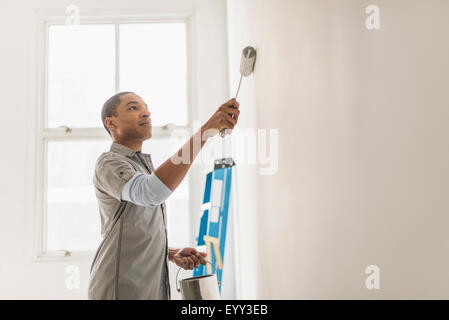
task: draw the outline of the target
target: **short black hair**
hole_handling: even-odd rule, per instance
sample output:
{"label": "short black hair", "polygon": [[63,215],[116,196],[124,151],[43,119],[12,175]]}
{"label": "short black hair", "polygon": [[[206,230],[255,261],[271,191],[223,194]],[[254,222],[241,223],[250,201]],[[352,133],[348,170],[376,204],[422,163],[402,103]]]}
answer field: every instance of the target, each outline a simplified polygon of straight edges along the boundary
{"label": "short black hair", "polygon": [[112,136],[110,131],[105,124],[105,121],[107,117],[117,116],[117,108],[119,105],[121,101],[121,96],[125,95],[126,94],[136,94],[133,92],[119,92],[111,97],[104,103],[101,114],[102,122],[106,130],[112,138]]}

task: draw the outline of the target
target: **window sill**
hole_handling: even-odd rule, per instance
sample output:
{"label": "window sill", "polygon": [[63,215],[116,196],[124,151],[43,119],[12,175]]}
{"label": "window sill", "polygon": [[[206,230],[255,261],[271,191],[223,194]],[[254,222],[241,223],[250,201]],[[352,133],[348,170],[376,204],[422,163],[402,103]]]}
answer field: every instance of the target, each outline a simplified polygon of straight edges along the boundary
{"label": "window sill", "polygon": [[73,262],[78,261],[83,262],[92,261],[95,255],[95,251],[76,251],[72,252],[64,251],[47,251],[36,255],[33,260],[33,262]]}

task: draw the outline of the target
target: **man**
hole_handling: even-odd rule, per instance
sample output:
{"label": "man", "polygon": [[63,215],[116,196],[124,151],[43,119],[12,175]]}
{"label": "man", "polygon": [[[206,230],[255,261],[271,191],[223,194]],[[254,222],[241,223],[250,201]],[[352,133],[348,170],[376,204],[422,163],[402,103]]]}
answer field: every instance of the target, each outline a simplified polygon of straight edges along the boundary
{"label": "man", "polygon": [[[168,274],[168,260],[181,267],[190,270],[206,263],[206,255],[197,251],[193,248],[176,249],[167,247],[166,218],[165,201],[178,186],[186,175],[192,163],[207,139],[215,135],[224,128],[233,129],[237,123],[240,112],[238,103],[234,98],[221,106],[212,116],[186,143],[179,151],[154,170],[150,155],[141,152],[143,142],[152,137],[151,113],[141,97],[131,92],[123,92],[115,95],[106,101],[102,110],[102,120],[105,128],[113,140],[110,151],[102,154],[97,161],[93,181],[100,212],[103,239],[97,251],[91,267],[88,292],[88,299],[170,299],[170,290]],[[188,154],[183,154],[183,150],[188,150]],[[176,161],[181,158],[188,161]]]}

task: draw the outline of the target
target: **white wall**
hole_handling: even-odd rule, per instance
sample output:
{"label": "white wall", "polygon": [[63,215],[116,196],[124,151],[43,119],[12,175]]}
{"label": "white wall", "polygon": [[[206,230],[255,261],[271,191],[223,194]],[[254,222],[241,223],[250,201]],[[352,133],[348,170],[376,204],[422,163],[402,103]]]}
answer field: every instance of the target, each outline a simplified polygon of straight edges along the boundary
{"label": "white wall", "polygon": [[[80,7],[81,23],[84,15],[94,14],[109,15],[123,14],[154,15],[174,14],[179,15],[192,15],[193,45],[193,55],[190,60],[196,67],[193,77],[192,87],[195,112],[192,119],[205,120],[228,98],[226,54],[225,4],[224,0],[189,0],[113,1],[97,0],[93,1],[21,0],[20,1],[0,1],[0,92],[2,97],[0,134],[3,151],[0,164],[3,171],[0,183],[0,200],[2,204],[0,211],[0,299],[28,299],[32,298],[45,299],[84,299],[87,294],[87,283],[91,259],[83,260],[64,259],[60,261],[34,262],[34,254],[36,226],[38,222],[35,218],[34,186],[35,178],[32,173],[42,168],[35,168],[35,133],[37,97],[36,69],[37,31],[36,13],[50,13],[64,17],[66,7],[72,3]],[[70,265],[79,266],[81,286],[79,290],[67,290],[65,284],[67,278],[66,269]],[[197,186],[191,194],[199,211],[203,190]],[[204,180],[203,171],[198,165],[192,172],[198,176],[198,181]],[[171,264],[171,273],[177,269]],[[174,290],[174,279],[172,275],[171,283]]]}
{"label": "white wall", "polygon": [[[260,201],[258,194],[257,173],[258,175],[257,158],[254,153],[255,149],[251,137],[256,141],[257,115],[255,76],[243,77],[238,97],[241,112],[238,125],[231,135],[226,139],[232,149],[231,155],[236,162],[235,173],[234,193],[237,240],[240,245],[236,248],[237,264],[237,299],[258,299],[258,276],[259,272],[258,259],[258,230],[257,226],[258,220],[258,205]],[[240,63],[243,48],[250,45],[256,46],[252,28],[254,19],[251,7],[254,3],[247,2],[241,3],[237,1],[227,1],[227,15],[229,74],[229,97],[235,97],[240,78]]]}
{"label": "white wall", "polygon": [[[372,1],[350,0],[329,1],[321,0],[228,0],[229,49],[238,51],[247,45],[256,46],[258,53],[255,74],[246,84],[251,88],[254,84],[255,96],[241,96],[242,119],[257,109],[257,128],[279,128],[279,171],[273,176],[257,176],[258,186],[259,286],[258,298],[355,298],[360,299],[449,298],[449,227],[449,152],[446,144],[449,133],[449,59],[449,1],[379,0]],[[372,3],[380,7],[381,30],[370,31],[365,28],[365,8]],[[369,265],[380,266],[380,290],[366,290],[364,268]],[[235,78],[240,58],[230,57],[231,82]]]}

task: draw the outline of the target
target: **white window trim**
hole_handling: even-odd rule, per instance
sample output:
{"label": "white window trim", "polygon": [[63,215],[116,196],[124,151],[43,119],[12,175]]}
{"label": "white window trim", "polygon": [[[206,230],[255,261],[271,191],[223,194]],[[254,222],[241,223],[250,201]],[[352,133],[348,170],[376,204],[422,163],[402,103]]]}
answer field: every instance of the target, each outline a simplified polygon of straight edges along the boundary
{"label": "white window trim", "polygon": [[[66,16],[59,16],[36,13],[37,28],[36,59],[36,114],[34,126],[36,135],[35,146],[34,186],[35,202],[35,240],[33,262],[58,261],[63,261],[67,262],[92,260],[96,251],[46,251],[47,222],[46,218],[47,172],[47,141],[64,140],[68,141],[93,139],[98,140],[110,140],[110,137],[103,128],[71,128],[70,132],[64,128],[56,128],[46,129],[48,62],[48,34],[50,25],[65,24]],[[194,39],[193,31],[194,17],[192,11],[179,14],[165,15],[137,15],[131,16],[127,15],[87,16],[83,15],[80,24],[115,24],[117,28],[120,23],[159,23],[182,22],[186,24],[187,74],[187,91],[188,121],[186,126],[165,126],[153,127],[153,137],[158,138],[169,137],[173,131],[181,128],[191,130],[192,119],[197,117],[195,90]],[[188,232],[190,241],[195,240],[195,230],[192,230],[192,218],[199,209],[189,193],[189,207],[190,211]],[[192,166],[188,180],[190,191],[200,187],[199,169]],[[118,76],[118,63],[116,58],[116,71]],[[116,92],[119,84],[116,75]],[[193,241],[185,245],[194,245]]]}

